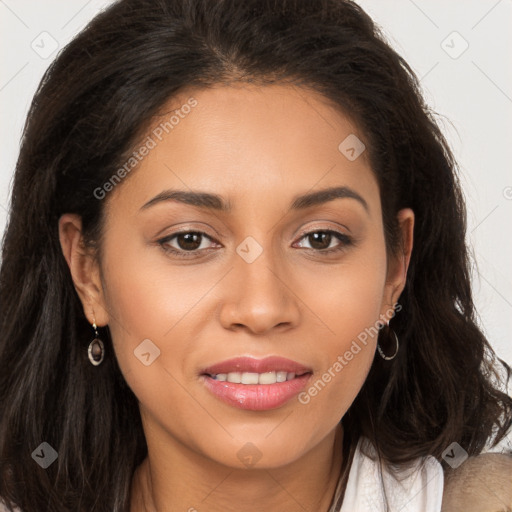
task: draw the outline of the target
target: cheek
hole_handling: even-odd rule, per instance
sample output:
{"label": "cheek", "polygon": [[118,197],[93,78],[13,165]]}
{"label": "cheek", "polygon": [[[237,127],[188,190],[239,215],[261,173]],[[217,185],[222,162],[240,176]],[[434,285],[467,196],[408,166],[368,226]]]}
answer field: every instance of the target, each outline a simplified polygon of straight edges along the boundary
{"label": "cheek", "polygon": [[[211,310],[214,306],[212,290],[225,270],[213,270],[209,265],[183,266],[172,264],[158,248],[148,249],[126,237],[110,238],[104,252],[105,295],[110,318],[110,327],[116,358],[127,383],[139,401],[141,407],[150,417],[155,418],[177,437],[186,438],[191,442],[193,429],[189,422],[191,418],[200,418],[204,423],[211,420],[195,399],[197,390],[189,385],[191,361],[197,359],[195,354],[201,352],[200,344],[211,320]],[[226,432],[221,429],[219,436]],[[124,247],[120,252],[116,247]]]}
{"label": "cheek", "polygon": [[321,422],[311,425],[312,430],[319,439],[336,425],[346,413],[362,387],[366,379],[374,358],[378,331],[375,325],[375,315],[368,314],[350,317],[344,322],[339,321],[336,325],[338,335],[322,342],[321,349],[324,353],[324,363],[312,376],[305,390],[299,394],[297,398],[307,424],[307,418],[322,418]]}
{"label": "cheek", "polygon": [[[139,354],[138,347],[142,346],[150,349],[150,361],[162,350],[159,341],[162,331],[169,330],[172,326],[171,319],[160,313],[169,307],[169,293],[162,295],[161,291],[164,287],[158,284],[153,276],[153,269],[144,261],[142,248],[140,242],[136,242],[134,236],[114,225],[108,232],[105,243],[102,270],[105,305],[108,313],[110,330],[116,356],[125,377],[129,374],[137,375],[146,367],[139,356],[148,352],[148,349]],[[147,363],[148,356],[141,358]],[[154,347],[145,340],[150,340]]]}
{"label": "cheek", "polygon": [[173,270],[168,266],[152,265],[142,257],[118,257],[111,252],[111,260],[105,259],[106,295],[110,318],[109,324],[117,360],[127,384],[138,399],[143,419],[148,417],[152,418],[153,428],[162,428],[162,432],[172,431],[176,437],[194,445],[194,435],[187,418],[203,418],[204,412],[184,383],[182,366],[191,353],[195,350],[193,337],[187,328],[191,320],[198,319],[194,306],[212,285],[212,279],[205,281],[200,279],[191,283],[184,272]]}
{"label": "cheek", "polygon": [[299,398],[299,402],[309,409],[309,414],[320,414],[325,417],[327,410],[333,425],[340,419],[349,407],[363,385],[374,358],[378,334],[378,325],[382,308],[386,277],[386,257],[383,246],[370,251],[358,253],[358,258],[349,261],[335,271],[316,273],[315,284],[307,295],[308,304],[321,320],[323,325],[321,340],[316,346],[316,350],[322,350],[322,366],[316,370],[307,389]]}
{"label": "cheek", "polygon": [[349,254],[342,264],[330,267],[319,267],[314,272],[309,269],[302,269],[296,273],[298,282],[302,284],[301,296],[305,298],[307,303],[311,310],[323,323],[329,335],[323,344],[331,351],[344,349],[345,345],[378,320],[384,298],[386,282],[386,255],[383,244],[370,244],[362,250]]}
{"label": "cheek", "polygon": [[332,334],[343,339],[357,335],[359,329],[367,327],[369,323],[373,323],[378,317],[382,304],[385,281],[384,273],[373,265],[358,264],[349,267],[320,279],[316,275],[315,286],[308,294],[308,303],[313,304],[318,314],[325,322]]}

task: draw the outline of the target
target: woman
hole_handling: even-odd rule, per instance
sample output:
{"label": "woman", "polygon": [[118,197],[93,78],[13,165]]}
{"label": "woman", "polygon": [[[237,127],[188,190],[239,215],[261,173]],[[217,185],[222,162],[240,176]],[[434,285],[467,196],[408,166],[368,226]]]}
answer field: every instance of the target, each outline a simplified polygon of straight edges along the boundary
{"label": "woman", "polygon": [[[406,63],[384,42],[369,17],[354,3],[340,0],[121,0],[93,20],[62,52],[46,74],[31,106],[15,175],[10,218],[4,241],[1,272],[0,407],[0,497],[23,511],[268,511],[447,510],[468,509],[455,493],[471,466],[470,490],[492,491],[503,505],[510,496],[502,470],[482,485],[482,450],[500,441],[512,424],[512,399],[500,389],[492,349],[475,323],[465,242],[465,212],[453,156],[418,91],[418,82]],[[490,463],[510,470],[510,457],[496,454]]]}

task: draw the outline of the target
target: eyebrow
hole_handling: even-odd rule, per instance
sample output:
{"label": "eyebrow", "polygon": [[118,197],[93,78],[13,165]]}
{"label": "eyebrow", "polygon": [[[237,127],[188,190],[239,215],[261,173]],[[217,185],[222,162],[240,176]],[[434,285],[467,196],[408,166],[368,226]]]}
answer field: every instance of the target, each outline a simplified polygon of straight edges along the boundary
{"label": "eyebrow", "polygon": [[[232,205],[229,201],[225,201],[220,195],[199,191],[165,190],[153,198],[142,206],[140,210],[145,210],[159,203],[170,201],[174,201],[193,206],[228,213],[232,211]],[[292,201],[289,208],[291,210],[302,210],[338,199],[345,198],[350,198],[359,202],[368,213],[370,211],[367,203],[363,197],[351,188],[344,186],[326,188],[295,197]]]}

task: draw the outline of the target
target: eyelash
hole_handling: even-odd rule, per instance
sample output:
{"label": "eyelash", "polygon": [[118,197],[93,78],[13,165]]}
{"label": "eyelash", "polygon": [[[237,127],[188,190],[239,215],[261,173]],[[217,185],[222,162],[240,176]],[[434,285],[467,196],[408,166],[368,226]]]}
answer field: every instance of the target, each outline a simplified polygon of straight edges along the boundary
{"label": "eyelash", "polygon": [[[333,235],[342,243],[337,246],[329,249],[307,249],[323,255],[336,253],[346,249],[349,246],[353,244],[352,238],[345,234],[335,230],[325,229],[318,229],[316,230],[308,231],[301,233],[299,240],[316,233],[325,233]],[[214,239],[205,233],[200,231],[188,230],[180,231],[157,241],[164,251],[180,258],[191,258],[195,257],[199,251],[198,249],[191,251],[178,250],[167,245],[173,239],[180,235],[187,234],[191,234],[200,235],[209,239],[217,243]]]}

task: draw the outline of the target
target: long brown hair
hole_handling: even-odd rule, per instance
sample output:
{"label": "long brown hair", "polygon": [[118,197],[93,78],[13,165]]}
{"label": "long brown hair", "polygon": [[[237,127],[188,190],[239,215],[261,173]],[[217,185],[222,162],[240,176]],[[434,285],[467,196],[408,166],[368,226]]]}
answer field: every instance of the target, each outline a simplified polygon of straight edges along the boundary
{"label": "long brown hair", "polygon": [[[368,15],[353,2],[341,0],[120,0],[100,14],[63,50],[44,75],[30,108],[15,173],[8,224],[3,241],[0,277],[0,497],[28,512],[121,512],[129,510],[129,490],[133,471],[148,453],[136,399],[124,380],[114,357],[93,368],[86,355],[92,333],[75,290],[58,239],[58,218],[68,212],[81,215],[87,243],[96,248],[101,260],[101,238],[105,203],[93,194],[119,168],[136,145],[142,129],[169,99],[187,87],[227,83],[232,80],[303,85],[316,89],[356,121],[369,142],[367,148],[380,189],[387,247],[390,253],[400,249],[396,211],[409,206],[416,213],[415,238],[406,287],[399,301],[403,310],[390,322],[400,341],[400,352],[392,362],[376,357],[365,384],[343,420],[348,436],[365,435],[376,445],[384,461],[404,464],[427,453],[437,457],[455,440],[471,455],[479,453],[487,442],[499,440],[512,423],[512,399],[498,388],[494,353],[475,321],[465,237],[465,208],[453,157],[432,113],[421,97],[418,80],[405,61],[387,44]],[[56,462],[43,471],[30,456],[44,440],[59,453]],[[107,328],[101,334],[110,353],[114,353]]]}

